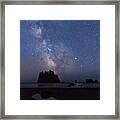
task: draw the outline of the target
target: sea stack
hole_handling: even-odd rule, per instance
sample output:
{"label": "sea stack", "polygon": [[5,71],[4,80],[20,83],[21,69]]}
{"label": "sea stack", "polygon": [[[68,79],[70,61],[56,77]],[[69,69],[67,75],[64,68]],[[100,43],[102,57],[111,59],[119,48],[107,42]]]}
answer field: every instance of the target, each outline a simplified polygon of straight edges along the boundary
{"label": "sea stack", "polygon": [[48,71],[43,72],[43,71],[39,73],[38,79],[38,83],[60,83],[60,79],[59,79],[58,75],[54,74],[54,72],[50,70]]}

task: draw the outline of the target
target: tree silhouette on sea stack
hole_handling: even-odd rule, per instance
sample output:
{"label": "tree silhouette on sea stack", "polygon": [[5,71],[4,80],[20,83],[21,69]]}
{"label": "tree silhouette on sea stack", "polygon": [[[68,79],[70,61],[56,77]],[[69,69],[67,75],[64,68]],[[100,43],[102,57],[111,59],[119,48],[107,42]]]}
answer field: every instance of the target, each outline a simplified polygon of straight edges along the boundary
{"label": "tree silhouette on sea stack", "polygon": [[60,83],[60,79],[59,79],[58,75],[54,74],[54,72],[50,70],[48,71],[43,72],[43,71],[39,73],[38,82],[39,83]]}

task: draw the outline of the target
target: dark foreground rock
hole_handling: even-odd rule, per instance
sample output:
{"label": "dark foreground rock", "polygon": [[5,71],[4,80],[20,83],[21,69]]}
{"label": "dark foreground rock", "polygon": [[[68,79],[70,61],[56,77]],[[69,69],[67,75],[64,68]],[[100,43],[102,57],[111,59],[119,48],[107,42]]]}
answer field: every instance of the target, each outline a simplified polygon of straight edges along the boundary
{"label": "dark foreground rock", "polygon": [[[46,100],[48,99],[49,101],[49,98],[53,98],[59,100],[100,100],[100,88],[21,88],[20,93],[20,99],[23,100],[33,100],[38,99],[37,98],[40,100]],[[34,99],[33,95],[34,96],[35,95],[38,94],[37,96],[41,96],[39,97],[37,97]]]}

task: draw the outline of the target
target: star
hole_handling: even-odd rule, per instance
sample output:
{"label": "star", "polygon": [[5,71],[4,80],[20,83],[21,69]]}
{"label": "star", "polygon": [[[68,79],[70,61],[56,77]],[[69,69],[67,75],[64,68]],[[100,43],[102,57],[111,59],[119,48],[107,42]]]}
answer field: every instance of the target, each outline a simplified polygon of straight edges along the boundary
{"label": "star", "polygon": [[75,57],[74,59],[77,60],[79,58]]}

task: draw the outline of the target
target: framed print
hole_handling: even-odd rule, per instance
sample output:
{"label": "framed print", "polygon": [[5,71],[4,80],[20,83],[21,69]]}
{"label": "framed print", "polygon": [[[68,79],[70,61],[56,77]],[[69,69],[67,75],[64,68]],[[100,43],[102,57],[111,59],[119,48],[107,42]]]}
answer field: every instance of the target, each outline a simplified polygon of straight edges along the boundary
{"label": "framed print", "polygon": [[72,1],[67,1],[3,1],[1,3],[1,44],[1,99],[1,118],[6,119],[77,119],[119,119],[119,59],[119,1],[109,1],[105,0],[99,1]]}
{"label": "framed print", "polygon": [[[99,38],[100,38],[99,34],[100,30],[100,20],[21,20],[20,23],[20,81],[20,100],[47,100],[51,99],[58,100],[100,100],[100,80],[99,82],[100,76],[100,42]],[[91,75],[91,71],[95,71],[92,73]],[[81,72],[81,78],[79,76]],[[32,39],[29,38],[32,37]],[[93,39],[91,40],[88,39]]]}

